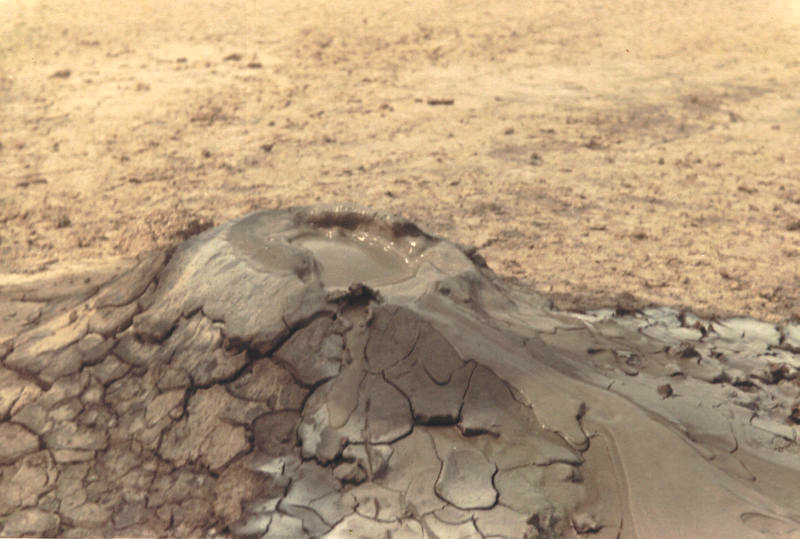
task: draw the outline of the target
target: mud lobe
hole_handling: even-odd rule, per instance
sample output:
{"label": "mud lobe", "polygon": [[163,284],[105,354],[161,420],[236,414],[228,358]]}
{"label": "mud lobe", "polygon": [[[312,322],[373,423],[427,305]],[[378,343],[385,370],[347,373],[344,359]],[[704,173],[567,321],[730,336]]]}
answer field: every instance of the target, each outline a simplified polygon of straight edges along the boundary
{"label": "mud lobe", "polygon": [[407,220],[359,208],[333,206],[260,211],[204,232],[175,248],[146,255],[125,273],[66,298],[55,284],[26,297],[24,290],[0,290],[3,309],[21,304],[36,316],[12,329],[0,348],[0,430],[5,441],[0,452],[0,533],[4,536],[323,536],[392,534],[494,536],[763,536],[800,530],[800,503],[792,493],[800,479],[798,428],[792,418],[800,397],[797,328],[743,319],[707,320],[661,307],[621,313],[612,309],[580,314],[553,311],[534,291],[503,284],[472,251],[425,232]]}

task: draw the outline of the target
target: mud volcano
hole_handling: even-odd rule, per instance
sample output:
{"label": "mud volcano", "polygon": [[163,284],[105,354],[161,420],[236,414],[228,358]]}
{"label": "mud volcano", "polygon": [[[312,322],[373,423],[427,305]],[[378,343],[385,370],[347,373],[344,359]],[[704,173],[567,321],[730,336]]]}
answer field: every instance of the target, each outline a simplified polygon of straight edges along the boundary
{"label": "mud volcano", "polygon": [[475,252],[426,233],[407,220],[351,208],[304,208],[259,212],[202,233],[172,250],[148,254],[128,271],[109,280],[91,276],[0,289],[4,327],[0,334],[0,531],[3,535],[114,536],[177,535],[381,537],[591,536],[596,537],[769,537],[800,534],[800,447],[797,440],[800,352],[800,328],[741,319],[710,321],[661,307],[628,314],[608,310],[579,315],[553,312],[539,295],[501,283]]}

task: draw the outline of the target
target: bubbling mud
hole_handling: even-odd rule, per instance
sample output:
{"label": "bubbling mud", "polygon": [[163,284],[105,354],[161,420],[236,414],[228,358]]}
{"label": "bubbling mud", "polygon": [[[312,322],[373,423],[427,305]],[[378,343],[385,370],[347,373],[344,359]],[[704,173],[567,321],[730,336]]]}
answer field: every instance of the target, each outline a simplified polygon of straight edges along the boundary
{"label": "bubbling mud", "polygon": [[370,286],[377,286],[405,281],[414,275],[407,259],[405,259],[391,247],[369,237],[323,236],[310,235],[297,238],[293,243],[310,250],[320,265],[321,278],[324,285],[334,287],[346,286],[354,282],[360,282]]}
{"label": "bubbling mud", "polygon": [[357,208],[336,206],[261,211],[204,232],[174,249],[147,254],[124,274],[0,287],[0,311],[8,325],[0,349],[0,472],[0,535],[202,536],[220,534],[248,537],[323,536],[430,536],[767,537],[800,535],[800,443],[800,327],[790,324],[775,326],[748,319],[708,320],[660,306],[632,313],[610,309],[586,313],[556,312],[534,291],[502,283],[474,250],[426,233],[405,219]]}

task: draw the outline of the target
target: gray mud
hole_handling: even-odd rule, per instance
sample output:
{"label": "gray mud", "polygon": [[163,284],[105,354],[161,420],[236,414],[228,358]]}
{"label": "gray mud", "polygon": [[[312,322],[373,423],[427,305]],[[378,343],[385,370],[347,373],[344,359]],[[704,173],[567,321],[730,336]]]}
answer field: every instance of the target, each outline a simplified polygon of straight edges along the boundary
{"label": "gray mud", "polygon": [[7,536],[324,536],[335,537],[420,536],[767,537],[800,535],[800,443],[800,326],[772,325],[748,319],[707,320],[662,307],[633,312],[606,310],[578,314],[553,311],[541,295],[501,282],[474,251],[426,233],[407,220],[358,209],[323,207],[258,212],[207,231],[174,248],[142,255],[135,266],[120,275],[101,273],[0,289],[0,475],[0,534]]}

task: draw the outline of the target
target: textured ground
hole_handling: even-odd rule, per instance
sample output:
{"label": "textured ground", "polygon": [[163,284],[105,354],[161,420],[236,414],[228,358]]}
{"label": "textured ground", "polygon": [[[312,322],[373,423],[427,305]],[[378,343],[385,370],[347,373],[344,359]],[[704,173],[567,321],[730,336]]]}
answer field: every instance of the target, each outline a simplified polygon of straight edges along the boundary
{"label": "textured ground", "polygon": [[739,313],[774,322],[798,315],[800,250],[800,149],[798,7],[796,0],[721,0],[658,5],[638,0],[615,2],[540,2],[521,11],[517,2],[299,2],[195,1],[170,4],[5,0],[0,31],[0,273],[36,272],[131,256],[257,208],[349,200],[411,217],[433,231],[480,247],[499,274],[530,280],[565,307],[604,303],[622,293],[664,305],[685,305],[708,312]]}
{"label": "textured ground", "polygon": [[99,272],[25,286],[0,286],[0,440],[0,536],[113,536],[378,537],[388,534],[404,537],[800,537],[800,500],[794,495],[800,476],[800,324],[774,325],[749,319],[707,320],[666,308],[632,312],[606,310],[577,316],[550,310],[546,299],[526,289],[503,285],[474,251],[428,235],[411,222],[370,212],[318,208],[260,212],[204,232],[175,248],[150,253],[127,273]]}
{"label": "textured ground", "polygon": [[[96,3],[6,0],[0,22],[0,440],[0,514],[1,534],[150,535],[330,533],[334,535],[530,533],[747,537],[797,534],[798,367],[800,300],[800,95],[800,9],[795,1],[717,1],[656,6],[646,2],[540,2],[523,12],[515,2],[269,2]],[[476,278],[448,281],[412,309],[404,292],[385,302],[360,289],[273,305],[237,283],[198,279],[189,288],[176,277],[170,245],[250,210],[347,200],[410,217],[431,231],[477,247],[500,276],[534,285],[548,300],[523,289],[478,286],[486,272],[442,256],[431,262]],[[351,244],[339,243],[353,263],[323,274],[327,280],[398,266],[373,250],[366,265]],[[320,268],[245,238],[238,248],[257,251],[303,281]],[[742,314],[769,321],[701,319],[670,309],[631,310],[646,303],[689,307],[698,314]],[[619,304],[621,309],[577,316],[548,311],[549,300],[566,309]],[[99,286],[153,248],[127,277]],[[306,246],[333,259],[313,237]],[[503,450],[516,444],[529,449],[521,455]]]}

